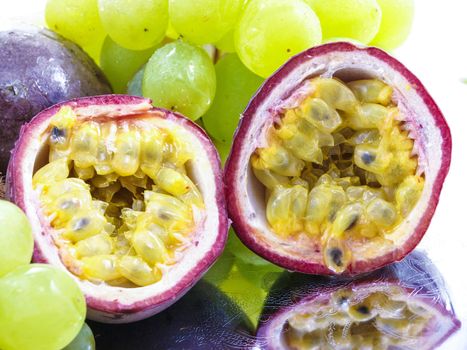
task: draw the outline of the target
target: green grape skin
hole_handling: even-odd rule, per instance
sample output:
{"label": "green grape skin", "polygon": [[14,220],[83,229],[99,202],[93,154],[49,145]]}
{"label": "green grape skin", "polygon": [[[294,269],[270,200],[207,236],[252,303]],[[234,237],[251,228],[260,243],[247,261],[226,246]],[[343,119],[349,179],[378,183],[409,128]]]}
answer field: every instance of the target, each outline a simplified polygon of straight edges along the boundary
{"label": "green grape skin", "polygon": [[125,48],[133,50],[144,50],[152,47],[161,42],[165,35],[168,25],[168,0],[133,0],[130,2],[126,0],[99,0],[99,14],[106,32],[116,43]]}
{"label": "green grape skin", "polygon": [[414,16],[415,6],[413,0],[377,0],[382,10],[382,21],[378,32],[371,42],[371,45],[380,47],[386,50],[393,50],[401,45],[407,38],[410,33]]}
{"label": "green grape skin", "polygon": [[94,336],[91,329],[90,328],[86,323],[84,323],[80,331],[70,344],[69,344],[62,350],[95,350],[95,341]]}
{"label": "green grape skin", "polygon": [[32,229],[29,220],[21,209],[12,203],[5,200],[0,200],[0,247],[2,247],[2,252],[0,255],[0,277],[10,272],[19,266],[29,264],[32,258],[34,241],[33,240]]}
{"label": "green grape skin", "polygon": [[234,36],[236,51],[244,65],[256,74],[264,78],[271,74],[291,57],[296,54],[320,43],[322,38],[320,23],[318,18],[311,8],[301,0],[252,0],[247,5],[236,27]]}
{"label": "green grape skin", "polygon": [[165,35],[169,38],[175,40],[179,38],[180,36],[181,35],[177,33],[170,21],[170,17],[169,20],[167,30]]}
{"label": "green grape skin", "polygon": [[227,32],[233,28],[241,12],[245,0],[169,0],[169,12],[171,22],[176,32],[183,36],[184,39],[198,45],[213,43],[219,41]]}
{"label": "green grape skin", "polygon": [[193,120],[195,120],[202,116],[209,108],[214,98],[216,90],[216,78],[214,66],[206,52],[200,48],[179,40],[168,44],[157,50],[154,53],[148,62],[144,71],[142,90],[144,96],[152,99],[154,105],[160,107],[179,112]]}
{"label": "green grape skin", "polygon": [[378,31],[381,21],[382,14],[381,9],[376,0],[356,0],[352,1],[346,0],[305,0],[315,12],[318,16],[322,27],[323,40],[327,40],[334,37],[345,37],[356,40],[364,44],[368,44],[375,36]]}
{"label": "green grape skin", "polygon": [[127,85],[130,80],[137,72],[148,60],[156,49],[156,47],[152,47],[148,49],[135,51],[124,48],[115,43],[108,35],[105,40],[101,51],[100,62],[101,68],[110,82],[115,93],[125,93]]}
{"label": "green grape skin", "polygon": [[226,252],[230,252],[232,254],[240,261],[246,264],[249,264],[257,266],[261,266],[270,265],[270,263],[254,253],[243,244],[237,236],[233,229],[230,227],[228,239],[225,250]]}
{"label": "green grape skin", "polygon": [[105,31],[102,25],[99,17],[97,0],[48,0],[45,9],[45,17],[46,23],[49,28],[81,46],[96,62],[99,62],[99,56],[101,47],[105,37]]}
{"label": "green grape skin", "polygon": [[235,52],[234,31],[233,29],[230,31],[222,37],[219,41],[215,43],[216,48],[222,51],[223,52],[229,53],[233,53]]}
{"label": "green grape skin", "polygon": [[235,258],[230,252],[224,252],[220,257],[215,263],[208,271],[203,277],[203,279],[215,285],[215,286],[219,286],[221,283],[227,279],[233,266]]}
{"label": "green grape skin", "polygon": [[135,96],[138,96],[143,97],[142,90],[142,82],[146,65],[143,65],[140,70],[136,73],[130,81],[127,86],[127,94]]}
{"label": "green grape skin", "polygon": [[50,265],[42,264],[31,264],[18,267],[0,279],[0,328],[2,332],[0,336],[0,349],[5,350],[59,350],[71,342],[79,332],[84,322],[86,311],[86,305],[84,297],[76,282],[64,271]]}
{"label": "green grape skin", "polygon": [[245,67],[236,54],[226,54],[215,65],[217,84],[216,95],[212,105],[208,111],[203,117],[204,124],[206,129],[211,136],[217,140],[230,144],[241,114],[244,110],[253,95],[264,80],[253,73]]}
{"label": "green grape skin", "polygon": [[230,153],[231,147],[231,143],[224,142],[214,139],[212,140],[219,154],[221,161],[222,165],[224,165]]}

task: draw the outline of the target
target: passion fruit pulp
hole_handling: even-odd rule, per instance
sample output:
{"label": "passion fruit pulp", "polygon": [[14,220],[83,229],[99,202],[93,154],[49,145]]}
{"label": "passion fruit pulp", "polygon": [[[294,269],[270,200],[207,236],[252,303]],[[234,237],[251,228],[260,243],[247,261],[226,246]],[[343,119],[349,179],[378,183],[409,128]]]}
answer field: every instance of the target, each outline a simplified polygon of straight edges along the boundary
{"label": "passion fruit pulp", "polygon": [[150,316],[173,303],[193,285],[212,264],[222,251],[227,233],[227,223],[221,178],[220,162],[214,146],[200,128],[182,116],[160,109],[152,108],[149,100],[127,96],[99,96],[86,99],[78,99],[57,105],[37,115],[32,122],[23,128],[9,167],[7,180],[8,194],[26,213],[34,226],[35,244],[34,260],[58,265],[72,273],[86,295],[91,318],[102,321],[117,322],[129,322]]}
{"label": "passion fruit pulp", "polygon": [[450,162],[451,144],[449,129],[440,111],[423,86],[403,65],[379,49],[358,47],[348,43],[332,43],[311,49],[293,58],[274,74],[260,89],[243,114],[225,171],[229,211],[235,229],[241,240],[259,255],[285,268],[305,273],[332,274],[356,274],[372,270],[401,259],[415,247],[424,234],[433,215]]}
{"label": "passion fruit pulp", "polygon": [[266,301],[257,334],[257,348],[266,350],[293,349],[298,350],[314,348],[319,349],[345,348],[350,349],[435,349],[460,328],[460,324],[450,303],[443,280],[431,262],[423,253],[414,252],[403,261],[384,268],[364,277],[353,279],[343,279],[319,278],[293,273],[285,272],[273,286]]}

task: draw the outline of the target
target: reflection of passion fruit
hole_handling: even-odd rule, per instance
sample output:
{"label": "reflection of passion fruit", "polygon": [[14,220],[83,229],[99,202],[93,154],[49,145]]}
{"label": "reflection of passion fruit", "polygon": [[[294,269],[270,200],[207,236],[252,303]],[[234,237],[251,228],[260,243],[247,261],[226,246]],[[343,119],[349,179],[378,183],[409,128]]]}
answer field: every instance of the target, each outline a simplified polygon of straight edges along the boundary
{"label": "reflection of passion fruit", "polygon": [[218,154],[207,136],[197,125],[180,115],[152,107],[148,99],[121,95],[108,95],[72,100],[52,107],[42,112],[23,128],[10,162],[7,178],[8,194],[26,213],[32,224],[35,240],[34,261],[45,262],[61,267],[72,273],[86,295],[90,318],[106,322],[130,322],[150,316],[164,309],[176,301],[200,278],[220,254],[226,241],[227,221]]}
{"label": "reflection of passion fruit", "polygon": [[137,323],[124,325],[109,325],[92,323],[91,326],[96,336],[97,349],[127,350],[132,349],[168,349],[172,350],[181,349],[247,349],[251,343],[252,325],[242,310],[223,293],[207,282],[201,281],[173,306],[159,314],[148,319]]}
{"label": "reflection of passion fruit", "polygon": [[225,170],[229,211],[235,230],[245,245],[266,259],[290,270],[315,274],[356,274],[369,271],[401,259],[414,249],[424,234],[433,215],[450,162],[451,140],[449,129],[439,109],[419,80],[400,63],[379,49],[358,47],[348,43],[330,43],[304,52],[293,58],[264,83],[243,114]]}
{"label": "reflection of passion fruit", "polygon": [[75,44],[48,30],[31,27],[0,32],[0,115],[2,126],[0,130],[0,172],[5,173],[10,153],[18,136],[21,125],[27,122],[36,114],[45,108],[62,101],[77,97],[104,94],[111,92],[109,84],[100,70],[94,63],[90,57]]}
{"label": "reflection of passion fruit", "polygon": [[338,280],[326,278],[317,279],[305,275],[286,273],[278,280],[268,296],[258,330],[258,348],[276,350],[288,349],[301,350],[313,348],[320,349],[335,348],[356,349],[433,349],[438,346],[461,326],[453,311],[441,277],[426,257],[420,253],[414,252],[403,261],[387,267],[368,276],[357,280]]}

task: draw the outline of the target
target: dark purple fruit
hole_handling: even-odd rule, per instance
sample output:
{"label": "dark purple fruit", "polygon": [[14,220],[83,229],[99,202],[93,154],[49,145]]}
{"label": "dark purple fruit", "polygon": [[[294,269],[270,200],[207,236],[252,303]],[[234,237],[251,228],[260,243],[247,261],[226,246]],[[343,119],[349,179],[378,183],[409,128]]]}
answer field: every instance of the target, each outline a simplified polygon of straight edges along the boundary
{"label": "dark purple fruit", "polygon": [[40,111],[56,103],[73,98],[110,93],[111,89],[104,75],[88,55],[75,44],[48,30],[31,27],[0,32],[0,121],[2,125],[0,132],[0,172],[5,173],[11,150],[17,138],[21,125],[27,122]]}
{"label": "dark purple fruit", "polygon": [[421,252],[414,252],[401,262],[388,266],[369,275],[354,280],[312,276],[286,272],[278,279],[272,288],[265,304],[258,329],[256,349],[280,350],[325,349],[329,348],[342,349],[434,349],[460,328],[460,323],[454,312],[442,278],[429,259]]}

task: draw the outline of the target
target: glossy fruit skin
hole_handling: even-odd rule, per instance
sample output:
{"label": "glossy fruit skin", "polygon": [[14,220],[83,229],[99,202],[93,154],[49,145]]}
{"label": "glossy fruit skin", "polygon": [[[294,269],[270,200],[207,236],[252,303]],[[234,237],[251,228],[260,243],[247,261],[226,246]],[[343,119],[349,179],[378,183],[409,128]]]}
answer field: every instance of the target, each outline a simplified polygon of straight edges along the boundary
{"label": "glossy fruit skin", "polygon": [[444,335],[434,343],[428,344],[426,349],[435,349],[460,328],[461,323],[457,318],[450,301],[442,276],[424,252],[414,251],[406,257],[403,261],[390,265],[359,278],[345,278],[337,279],[326,276],[312,276],[296,273],[284,272],[271,288],[265,303],[256,334],[258,340],[256,346],[262,350],[281,350],[280,344],[275,343],[271,328],[274,322],[283,314],[315,299],[325,297],[342,288],[351,288],[354,292],[375,286],[395,286],[403,288],[412,297],[420,298],[426,303],[438,311],[441,316],[451,322],[451,326]]}
{"label": "glossy fruit skin", "polygon": [[137,290],[132,294],[132,298],[138,300],[128,300],[122,292],[122,298],[105,298],[105,293],[99,293],[100,286],[92,285],[75,277],[85,295],[88,308],[87,318],[106,323],[127,323],[137,321],[151,316],[163,310],[174,303],[194,285],[212,265],[222,252],[227,238],[228,222],[222,180],[222,174],[219,156],[214,146],[202,128],[182,115],[162,109],[152,107],[151,100],[134,96],[122,95],[102,95],[85,98],[80,98],[57,104],[43,111],[34,117],[29,124],[24,125],[21,129],[19,138],[13,151],[6,176],[7,197],[23,209],[31,222],[35,243],[33,258],[33,262],[48,263],[66,269],[49,234],[49,225],[38,213],[33,200],[31,173],[40,142],[36,138],[49,124],[49,120],[64,106],[68,106],[86,111],[92,115],[98,110],[105,115],[110,112],[113,117],[137,118],[142,115],[148,118],[164,118],[179,125],[194,135],[203,146],[214,177],[212,199],[217,209],[217,213],[210,213],[216,225],[212,228],[213,243],[206,252],[189,271],[184,272],[183,277],[170,288],[144,298],[138,297]]}
{"label": "glossy fruit skin", "polygon": [[92,322],[90,325],[96,337],[97,348],[118,350],[135,349],[168,349],[172,350],[191,349],[245,349],[250,348],[253,330],[251,323],[241,309],[225,294],[208,282],[202,280],[194,287],[176,304],[161,313],[141,322],[125,325],[106,325]]}
{"label": "glossy fruit skin", "polygon": [[30,223],[24,213],[16,205],[4,200],[0,200],[0,244],[6,251],[0,255],[0,277],[8,273],[17,267],[23,265],[27,265],[30,263],[33,251],[33,237]]}
{"label": "glossy fruit skin", "polygon": [[10,153],[18,136],[20,127],[43,109],[59,102],[78,97],[110,93],[111,89],[104,75],[88,55],[75,44],[48,30],[30,27],[0,32],[0,97],[0,114],[3,127],[0,131],[0,172],[5,173]]}
{"label": "glossy fruit skin", "polygon": [[[416,214],[421,217],[408,228],[409,238],[394,250],[370,260],[366,259],[358,260],[349,266],[343,275],[356,275],[372,271],[396,261],[400,261],[415,248],[425,234],[436,208],[444,182],[450,167],[452,144],[450,129],[441,111],[418,78],[414,75],[401,63],[383,51],[373,47],[358,46],[345,42],[334,42],[315,47],[300,53],[291,59],[262,85],[243,113],[236,131],[232,149],[226,164],[224,180],[229,214],[234,228],[243,243],[260,256],[286,269],[309,274],[328,275],[336,274],[320,262],[301,257],[282,254],[272,245],[263,244],[256,236],[258,231],[252,226],[245,209],[247,195],[244,190],[246,186],[245,173],[250,154],[248,147],[252,148],[256,139],[251,130],[261,128],[258,123],[263,123],[271,115],[261,118],[256,114],[263,108],[273,109],[276,105],[264,107],[264,103],[277,104],[282,101],[272,103],[267,100],[273,93],[284,99],[292,93],[300,82],[293,81],[292,74],[304,74],[303,67],[318,61],[325,66],[342,69],[347,64],[355,64],[357,68],[362,58],[380,67],[380,71],[396,76],[398,80],[405,83],[404,90],[399,92],[410,93],[416,104],[427,111],[427,120],[415,120],[415,126],[420,133],[424,133],[420,145],[430,158],[430,152],[437,157],[436,163],[437,167],[430,176],[432,180],[430,197],[425,201],[423,210]],[[436,145],[429,146],[427,142],[432,136],[436,136]],[[434,135],[430,135],[425,124],[428,120]],[[306,71],[307,77],[312,73]]]}
{"label": "glossy fruit skin", "polygon": [[18,267],[0,279],[0,308],[2,312],[0,323],[3,333],[0,339],[0,346],[6,350],[20,349],[25,350],[57,350],[68,344],[80,332],[86,316],[86,306],[85,299],[78,286],[66,272],[47,264],[29,264]]}

